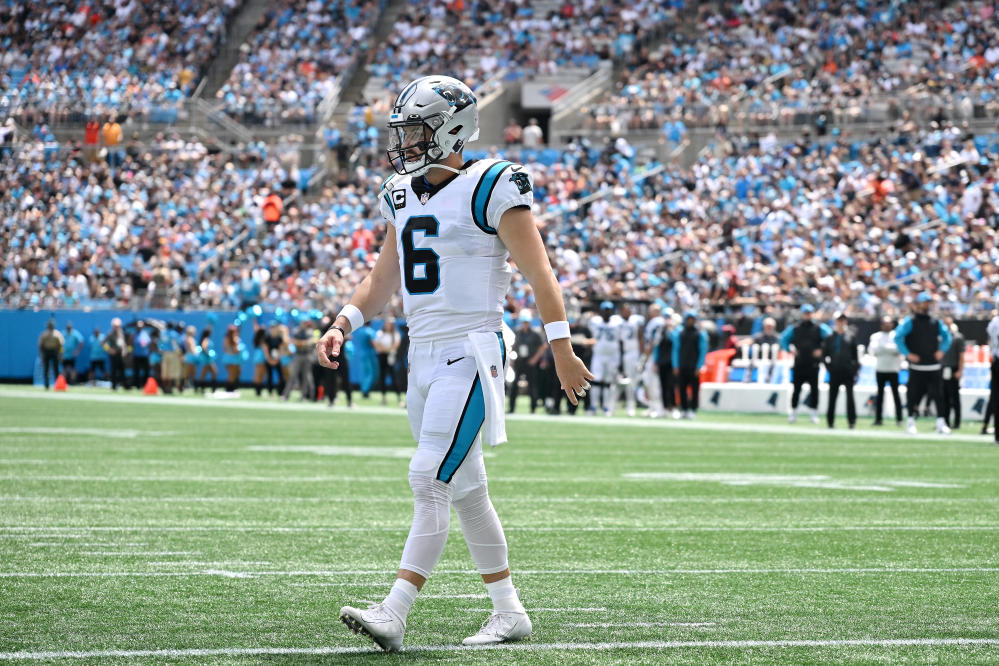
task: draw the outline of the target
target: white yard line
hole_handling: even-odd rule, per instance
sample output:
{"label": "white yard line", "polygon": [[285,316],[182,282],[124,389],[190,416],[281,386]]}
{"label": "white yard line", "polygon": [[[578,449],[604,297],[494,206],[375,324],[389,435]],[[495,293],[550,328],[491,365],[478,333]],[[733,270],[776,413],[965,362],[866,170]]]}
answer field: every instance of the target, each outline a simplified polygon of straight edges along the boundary
{"label": "white yard line", "polygon": [[[856,568],[739,568],[701,569],[581,569],[515,570],[518,576],[579,575],[644,576],[697,575],[838,575],[875,574],[879,575],[961,573],[971,574],[990,573],[999,573],[999,567],[944,567],[932,568],[910,567],[860,567]],[[263,577],[314,577],[367,576],[388,577],[392,574],[391,566],[384,569],[349,570],[272,570],[244,571],[216,568],[188,571],[140,571],[0,572],[0,578],[118,578],[219,576],[238,578]],[[457,569],[435,570],[435,575],[473,575],[474,571]]]}
{"label": "white yard line", "polygon": [[[525,609],[529,613],[606,613],[607,609],[602,606],[598,606],[593,608],[529,608]],[[493,613],[493,608],[461,608],[462,612],[469,613]]]}
{"label": "white yard line", "polygon": [[[172,431],[150,431],[131,429],[114,429],[79,427],[50,427],[44,426],[36,427],[6,426],[0,428],[0,434],[47,434],[65,436],[82,436],[133,439],[142,436],[162,436],[178,434]],[[0,392],[0,396],[6,396],[4,392]]]}
{"label": "white yard line", "polygon": [[[754,415],[746,415],[746,423],[727,423],[662,419],[587,416],[588,415],[564,416],[516,414],[506,416],[510,421],[572,423],[588,427],[599,426],[618,428],[623,426],[667,430],[684,430],[786,435],[808,437],[913,441],[913,437],[901,431],[892,430],[872,431],[843,429],[831,430],[819,426],[815,427],[753,423]],[[286,403],[246,401],[221,401],[179,396],[155,396],[82,393],[56,393],[33,390],[0,388],[0,397],[13,398],[134,404],[282,411],[302,411],[335,415],[354,414],[407,417],[406,411],[399,408],[366,406],[349,409],[337,408],[331,414],[324,405],[311,403]],[[990,445],[988,438],[974,435],[954,434],[943,436],[931,432],[929,421],[924,419],[923,431],[915,437],[916,441],[956,441]]]}
{"label": "white yard line", "polygon": [[[872,496],[866,497],[836,496],[784,497],[721,497],[699,496],[605,497],[534,497],[514,496],[497,500],[503,504],[634,504],[639,505],[680,504],[789,504],[826,503],[830,502],[859,504],[872,503],[934,504],[967,503],[999,503],[999,497],[898,497]],[[0,502],[95,504],[162,503],[232,503],[236,504],[283,503],[327,504],[332,503],[393,504],[412,505],[413,499],[409,496],[392,497],[328,496],[324,495],[311,497],[227,497],[179,496],[163,497],[149,496],[127,497],[63,496],[12,496],[0,496]],[[892,482],[895,486],[910,485],[916,482]]]}
{"label": "white yard line", "polygon": [[[919,647],[999,647],[999,638],[903,638],[896,639],[758,640],[658,641],[579,642],[537,643],[528,642],[493,645],[473,648],[450,645],[418,645],[404,647],[404,653],[425,653],[440,652],[459,653],[465,651],[498,651],[535,652],[556,651],[660,650],[694,648],[720,649],[877,647],[886,648]],[[118,658],[177,658],[233,656],[301,655],[318,656],[375,653],[380,651],[372,646],[358,647],[283,647],[120,650],[0,652],[0,661],[31,660]]]}
{"label": "white yard line", "polygon": [[667,622],[638,622],[616,623],[567,623],[561,626],[581,628],[630,628],[637,627],[642,628],[665,627],[689,627],[694,628],[713,627],[717,624],[713,622]]}

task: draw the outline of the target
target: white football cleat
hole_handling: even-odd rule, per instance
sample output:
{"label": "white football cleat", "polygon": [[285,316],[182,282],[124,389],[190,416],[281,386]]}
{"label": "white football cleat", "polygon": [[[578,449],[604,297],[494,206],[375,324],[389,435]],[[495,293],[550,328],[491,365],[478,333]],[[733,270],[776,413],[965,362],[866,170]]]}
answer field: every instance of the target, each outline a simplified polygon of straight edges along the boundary
{"label": "white football cleat", "polygon": [[526,612],[494,611],[483,623],[481,629],[475,634],[464,639],[461,645],[470,646],[476,646],[518,641],[530,636],[532,632],[532,624]]}
{"label": "white football cleat", "polygon": [[918,434],[918,432],[914,418],[910,417],[907,422],[906,433],[913,436]]}
{"label": "white football cleat", "polygon": [[820,421],[819,415],[818,415],[817,411],[813,410],[810,414],[810,418],[812,423],[817,425]]}
{"label": "white football cleat", "polygon": [[368,609],[362,610],[347,606],[341,608],[339,617],[341,621],[356,634],[369,637],[382,649],[387,652],[398,651],[402,646],[406,625],[404,621],[394,612],[383,603],[372,604]]}
{"label": "white football cleat", "polygon": [[636,415],[636,410],[633,408],[629,408],[626,413],[628,417],[635,417]]}
{"label": "white football cleat", "polygon": [[789,424],[793,424],[797,421],[797,416],[796,412],[790,412],[788,416],[788,422]]}
{"label": "white football cleat", "polygon": [[940,434],[947,435],[951,434],[951,429],[947,425],[943,418],[938,418],[936,425],[936,433]]}

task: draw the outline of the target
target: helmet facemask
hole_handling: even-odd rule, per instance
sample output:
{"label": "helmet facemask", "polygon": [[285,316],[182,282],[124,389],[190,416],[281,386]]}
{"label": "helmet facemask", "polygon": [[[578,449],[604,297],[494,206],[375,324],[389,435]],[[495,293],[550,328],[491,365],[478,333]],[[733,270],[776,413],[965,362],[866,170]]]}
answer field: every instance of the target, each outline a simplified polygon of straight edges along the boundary
{"label": "helmet facemask", "polygon": [[426,172],[433,164],[444,156],[444,151],[438,143],[436,133],[446,120],[439,114],[425,118],[415,115],[403,121],[390,122],[388,126],[390,133],[387,156],[396,172],[401,175],[420,175]]}

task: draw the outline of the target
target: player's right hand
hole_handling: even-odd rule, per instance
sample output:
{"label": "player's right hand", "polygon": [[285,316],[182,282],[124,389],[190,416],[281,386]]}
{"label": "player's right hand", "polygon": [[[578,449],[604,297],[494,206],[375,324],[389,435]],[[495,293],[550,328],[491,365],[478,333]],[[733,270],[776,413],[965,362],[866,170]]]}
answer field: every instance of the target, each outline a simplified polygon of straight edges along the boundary
{"label": "player's right hand", "polygon": [[318,361],[321,366],[336,370],[339,366],[338,358],[344,341],[343,333],[338,329],[333,328],[327,331],[322,337],[317,344],[317,353]]}

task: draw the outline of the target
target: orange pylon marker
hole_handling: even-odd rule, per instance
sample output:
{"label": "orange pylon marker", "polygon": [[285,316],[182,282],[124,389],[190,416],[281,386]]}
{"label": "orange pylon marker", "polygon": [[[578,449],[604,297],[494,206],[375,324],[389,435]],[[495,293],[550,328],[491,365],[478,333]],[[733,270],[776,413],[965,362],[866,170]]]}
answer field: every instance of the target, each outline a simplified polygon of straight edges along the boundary
{"label": "orange pylon marker", "polygon": [[146,395],[157,395],[159,391],[158,385],[156,381],[153,377],[149,377],[142,392]]}
{"label": "orange pylon marker", "polygon": [[67,391],[68,385],[64,375],[59,374],[54,384],[53,391]]}

